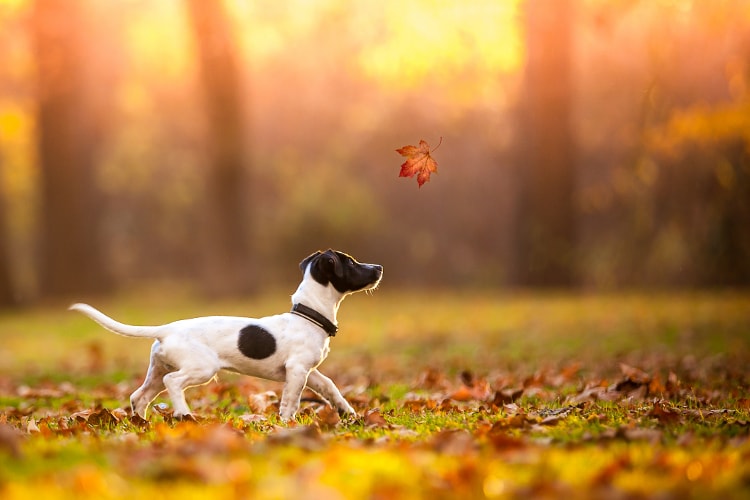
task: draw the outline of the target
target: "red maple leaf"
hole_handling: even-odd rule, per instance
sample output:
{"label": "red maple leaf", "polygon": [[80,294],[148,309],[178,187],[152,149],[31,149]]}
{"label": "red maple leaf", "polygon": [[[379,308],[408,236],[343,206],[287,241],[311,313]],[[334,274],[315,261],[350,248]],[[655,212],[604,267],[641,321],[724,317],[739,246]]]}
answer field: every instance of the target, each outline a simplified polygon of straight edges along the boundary
{"label": "red maple leaf", "polygon": [[[416,174],[419,187],[421,187],[425,182],[429,181],[431,173],[437,173],[437,163],[431,156],[431,151],[427,142],[423,140],[419,140],[419,146],[408,145],[395,150],[400,154],[408,159],[401,165],[399,177],[412,177]],[[442,137],[436,149],[442,142]]]}

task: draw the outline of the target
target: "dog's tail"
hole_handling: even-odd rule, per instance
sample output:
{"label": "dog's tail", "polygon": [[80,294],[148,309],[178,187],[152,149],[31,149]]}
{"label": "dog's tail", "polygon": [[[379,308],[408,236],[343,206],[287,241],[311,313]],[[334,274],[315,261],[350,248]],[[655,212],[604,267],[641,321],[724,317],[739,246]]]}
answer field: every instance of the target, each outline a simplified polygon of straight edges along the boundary
{"label": "dog's tail", "polygon": [[137,326],[124,324],[116,321],[89,305],[80,303],[70,305],[69,310],[79,311],[99,324],[106,329],[120,335],[131,337],[160,338],[159,332],[160,327],[154,326]]}

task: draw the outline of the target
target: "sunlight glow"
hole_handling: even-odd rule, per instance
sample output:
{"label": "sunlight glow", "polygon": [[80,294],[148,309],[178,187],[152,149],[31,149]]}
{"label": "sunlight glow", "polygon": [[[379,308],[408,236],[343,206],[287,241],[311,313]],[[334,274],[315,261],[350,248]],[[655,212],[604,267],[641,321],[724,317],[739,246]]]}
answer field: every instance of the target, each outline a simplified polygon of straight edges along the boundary
{"label": "sunlight glow", "polygon": [[492,75],[517,69],[520,65],[523,54],[517,19],[519,1],[450,2],[435,0],[425,0],[417,2],[407,2],[391,1],[383,3],[385,32],[382,38],[364,48],[360,61],[364,73],[382,82],[396,86],[413,87],[420,85],[427,79],[437,78],[443,80],[461,79],[463,73],[481,68],[481,73]]}
{"label": "sunlight glow", "polygon": [[[171,78],[184,76],[185,72],[190,68],[192,63],[190,50],[186,50],[189,46],[187,21],[183,12],[183,5],[169,0],[168,2],[156,2],[149,10],[133,18],[127,27],[127,34],[130,46],[134,56],[131,61],[137,71],[141,71],[148,74],[158,74],[162,76]],[[163,22],[170,19],[172,22]]]}

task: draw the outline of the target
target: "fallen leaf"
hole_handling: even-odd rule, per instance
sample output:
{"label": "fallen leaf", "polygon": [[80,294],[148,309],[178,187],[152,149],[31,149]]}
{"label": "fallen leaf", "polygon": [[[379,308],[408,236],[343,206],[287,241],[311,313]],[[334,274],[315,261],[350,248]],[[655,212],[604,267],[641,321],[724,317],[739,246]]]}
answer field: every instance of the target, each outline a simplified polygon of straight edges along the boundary
{"label": "fallen leaf", "polygon": [[130,423],[134,426],[140,428],[146,428],[150,426],[149,421],[143,418],[139,415],[138,414],[134,414],[129,417],[129,419]]}
{"label": "fallen leaf", "polygon": [[113,413],[108,410],[103,408],[99,408],[90,415],[88,419],[88,424],[93,426],[98,427],[108,428],[116,424],[119,420]]}
{"label": "fallen leaf", "polygon": [[128,419],[128,413],[125,409],[121,408],[116,408],[116,409],[109,411],[112,415],[118,422],[123,421]]}
{"label": "fallen leaf", "polygon": [[329,405],[325,405],[317,412],[316,416],[316,420],[322,429],[330,429],[335,427],[341,420],[337,410]]}
{"label": "fallen leaf", "polygon": [[93,412],[95,410],[89,409],[85,409],[87,410],[82,410],[74,413],[70,415],[70,418],[79,421],[84,422],[88,421],[88,419]]}
{"label": "fallen leaf", "polygon": [[388,423],[383,417],[378,409],[374,409],[366,411],[364,418],[365,425],[368,427],[384,427],[388,426]]}
{"label": "fallen leaf", "polygon": [[620,368],[625,378],[618,382],[608,389],[608,393],[622,397],[628,397],[634,399],[644,399],[649,393],[650,385],[653,380],[652,376],[644,371],[626,364],[620,362]]}
{"label": "fallen leaf", "polygon": [[497,407],[501,407],[506,404],[515,402],[522,395],[525,389],[521,388],[519,389],[505,389],[496,391],[493,400],[492,405]]}
{"label": "fallen leaf", "polygon": [[275,409],[279,402],[278,395],[273,391],[266,391],[261,393],[251,395],[248,399],[248,403],[253,412],[259,414],[264,414]]}
{"label": "fallen leaf", "polygon": [[522,411],[520,407],[515,403],[513,402],[514,403],[505,404],[503,405],[503,409],[504,409],[506,413],[511,414],[521,413]]}
{"label": "fallen leaf", "polygon": [[627,379],[633,383],[641,385],[650,383],[652,378],[649,374],[642,370],[631,366],[624,363],[620,363],[620,368],[622,373]]}
{"label": "fallen leaf", "polygon": [[36,422],[33,418],[30,418],[27,424],[27,429],[26,429],[28,434],[36,433],[40,433],[40,430]]}
{"label": "fallen leaf", "polygon": [[255,423],[260,422],[265,422],[268,420],[265,416],[258,414],[244,414],[239,416],[239,419],[245,424]]}
{"label": "fallen leaf", "polygon": [[466,402],[475,399],[473,392],[470,387],[465,386],[467,385],[462,385],[459,389],[453,392],[448,398],[461,402]]}
{"label": "fallen leaf", "polygon": [[659,401],[654,404],[654,406],[648,414],[650,416],[654,417],[661,423],[675,423],[681,420],[681,415],[676,411],[670,408],[663,402]]}
{"label": "fallen leaf", "polygon": [[[431,156],[431,151],[428,143],[423,140],[419,140],[419,146],[408,145],[395,150],[400,154],[408,159],[401,165],[401,169],[399,175],[401,177],[412,177],[416,174],[419,188],[430,179],[430,175],[437,172],[437,163]],[[441,145],[439,144],[435,149]]]}

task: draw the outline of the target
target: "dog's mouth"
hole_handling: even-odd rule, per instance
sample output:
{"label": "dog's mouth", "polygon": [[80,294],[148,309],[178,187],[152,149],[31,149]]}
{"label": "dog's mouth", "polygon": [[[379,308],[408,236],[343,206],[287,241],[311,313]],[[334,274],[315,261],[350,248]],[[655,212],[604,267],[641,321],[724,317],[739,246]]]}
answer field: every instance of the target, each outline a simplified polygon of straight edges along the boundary
{"label": "dog's mouth", "polygon": [[383,270],[382,266],[375,267],[376,278],[375,280],[364,288],[364,292],[371,294],[378,288],[381,282],[383,274]]}

